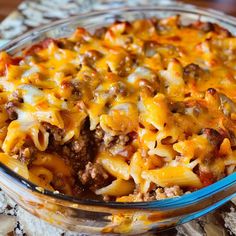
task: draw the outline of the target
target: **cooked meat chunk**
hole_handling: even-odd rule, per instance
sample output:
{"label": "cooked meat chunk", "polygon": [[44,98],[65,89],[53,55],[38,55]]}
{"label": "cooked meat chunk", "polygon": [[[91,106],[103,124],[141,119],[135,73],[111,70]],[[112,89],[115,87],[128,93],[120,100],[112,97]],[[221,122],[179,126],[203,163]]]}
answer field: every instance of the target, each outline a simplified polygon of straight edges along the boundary
{"label": "cooked meat chunk", "polygon": [[155,199],[158,200],[167,198],[171,198],[183,195],[183,190],[178,186],[171,186],[173,187],[157,188],[155,191]]}
{"label": "cooked meat chunk", "polygon": [[66,158],[70,163],[73,169],[76,173],[80,170],[83,170],[86,164],[90,161],[92,161],[95,155],[93,155],[95,151],[95,147],[90,130],[88,129],[90,128],[83,128],[78,139],[73,139],[68,143],[62,146],[62,153],[64,154],[64,158]]}
{"label": "cooked meat chunk", "polygon": [[62,141],[64,133],[65,132],[61,129],[48,123],[44,123],[43,125],[48,132],[53,135],[54,140],[59,142]]}
{"label": "cooked meat chunk", "polygon": [[183,195],[184,193],[183,191],[179,186],[175,185],[176,186],[167,187],[163,187],[165,188],[159,187],[157,188],[144,194],[143,194],[136,190],[137,191],[133,193],[136,195],[136,199],[139,201],[148,201],[159,200],[169,198],[177,197]]}
{"label": "cooked meat chunk", "polygon": [[[78,138],[73,138],[68,142],[64,144],[62,142],[64,135],[64,130],[58,128],[45,122],[43,125],[50,134],[50,143],[48,147],[48,151],[57,153],[64,159],[66,163],[72,167],[74,180],[75,189],[72,190],[73,193],[77,195],[83,192],[83,185],[91,189],[95,189],[107,184],[109,176],[100,164],[92,164],[95,154],[98,143],[94,142],[94,136],[89,129],[89,123],[85,121],[85,123],[81,130]],[[68,192],[68,186],[64,185],[65,181],[59,176],[58,178],[54,179],[52,184],[55,188],[63,192]]]}
{"label": "cooked meat chunk", "polygon": [[95,130],[94,133],[95,142],[99,142],[99,143],[103,141],[103,138],[105,133],[103,129],[102,129],[100,125],[98,125]]}
{"label": "cooked meat chunk", "polygon": [[95,62],[100,59],[103,55],[102,53],[96,50],[88,50],[85,54],[81,55],[81,63],[88,66],[93,67]]}
{"label": "cooked meat chunk", "polygon": [[104,148],[108,150],[111,154],[116,155],[118,154],[127,157],[129,157],[135,152],[135,148],[131,145],[130,146],[130,141],[133,139],[135,135],[131,133],[126,135],[117,135],[113,136],[107,133],[106,134],[99,124],[96,129],[94,133],[95,143],[103,145]]}
{"label": "cooked meat chunk", "polygon": [[[176,186],[169,187],[165,187],[164,190],[165,195],[166,193],[167,198],[170,198],[179,196],[183,195],[183,190],[179,187],[181,186],[174,185]],[[159,187],[156,191],[156,198],[157,200],[157,195],[159,194],[157,194],[159,191]]]}
{"label": "cooked meat chunk", "polygon": [[199,79],[201,74],[203,71],[203,70],[199,65],[192,63],[184,67],[184,80],[193,79]]}
{"label": "cooked meat chunk", "polygon": [[[120,135],[118,136],[114,136],[112,141],[108,143],[107,144],[107,148],[109,152],[113,155],[118,155],[116,154],[123,155],[129,155],[131,154],[130,151],[135,151],[133,150],[128,149],[128,147],[131,147],[127,145],[130,139],[128,135]],[[104,141],[106,142],[107,141],[104,137]]]}
{"label": "cooked meat chunk", "polygon": [[152,201],[156,200],[155,196],[155,192],[148,192],[144,194],[139,193],[141,194],[138,194],[138,198],[140,198],[140,201]]}
{"label": "cooked meat chunk", "polygon": [[86,144],[86,139],[79,139],[77,140],[73,140],[75,141],[71,142],[71,149],[73,152],[78,154],[79,153],[83,150]]}
{"label": "cooked meat chunk", "polygon": [[9,101],[11,102],[6,103],[5,108],[8,114],[10,120],[14,120],[17,119],[18,116],[16,111],[18,103],[13,101]]}
{"label": "cooked meat chunk", "polygon": [[100,39],[104,38],[106,31],[107,33],[107,28],[106,27],[103,27],[96,29],[94,33],[94,36]]}
{"label": "cooked meat chunk", "polygon": [[81,99],[82,94],[81,93],[81,89],[82,85],[81,85],[80,81],[75,81],[69,85],[72,86],[72,93],[77,99]]}
{"label": "cooked meat chunk", "polygon": [[22,162],[27,165],[31,163],[34,157],[34,154],[36,150],[36,148],[32,146],[26,147],[25,148],[24,146],[20,148],[17,159],[21,161]]}
{"label": "cooked meat chunk", "polygon": [[92,190],[95,190],[107,185],[109,182],[109,176],[105,169],[98,163],[94,163],[88,162],[85,167],[85,169],[78,172],[78,177],[82,184],[88,187]]}
{"label": "cooked meat chunk", "polygon": [[118,76],[123,77],[130,75],[128,74],[132,71],[134,64],[135,66],[136,60],[136,56],[131,54],[132,53],[127,53],[123,55],[118,55],[117,58],[114,58],[115,62],[116,61],[118,62],[114,64],[110,61],[107,62],[108,66],[108,70],[113,73],[117,74]]}
{"label": "cooked meat chunk", "polygon": [[185,112],[185,110],[186,106],[184,102],[172,102],[169,104],[171,112],[173,113],[177,113],[184,114]]}
{"label": "cooked meat chunk", "polygon": [[23,101],[23,100],[20,96],[17,90],[12,93],[13,98],[14,99],[10,101],[5,104],[5,108],[8,114],[10,120],[14,120],[17,119],[18,116],[16,110]]}
{"label": "cooked meat chunk", "polygon": [[99,142],[103,142],[103,143],[106,148],[110,148],[115,145],[120,145],[124,146],[128,143],[130,139],[128,135],[117,135],[113,136],[109,134],[104,132],[100,125],[98,125],[94,133],[95,140]]}
{"label": "cooked meat chunk", "polygon": [[57,46],[62,49],[64,49],[73,50],[73,49],[75,45],[75,43],[71,41],[67,40],[63,38],[57,41]]}
{"label": "cooked meat chunk", "polygon": [[213,146],[218,147],[222,142],[226,136],[225,136],[221,134],[216,130],[211,128],[205,128],[200,132],[205,135],[206,135],[206,136],[209,141]]}
{"label": "cooked meat chunk", "polygon": [[115,136],[105,135],[104,138],[104,143],[107,148],[111,148],[115,146],[115,145],[124,146],[128,143],[129,139],[129,136],[127,135],[123,135]]}
{"label": "cooked meat chunk", "polygon": [[115,83],[110,87],[109,91],[109,95],[112,97],[119,95],[126,96],[128,95],[128,90],[125,84],[124,83],[119,81],[120,82]]}
{"label": "cooked meat chunk", "polygon": [[213,96],[217,93],[216,89],[212,88],[208,88],[210,89],[207,89],[207,93],[211,94]]}
{"label": "cooked meat chunk", "polygon": [[50,134],[49,139],[49,143],[50,143],[49,147],[50,151],[56,151],[60,150],[60,144],[63,139],[64,135],[65,135],[63,130],[59,128],[48,123],[43,123],[43,126],[48,133]]}
{"label": "cooked meat chunk", "polygon": [[43,126],[45,127],[46,131],[50,133],[49,140],[48,151],[52,152],[56,152],[71,166],[75,173],[84,168],[87,163],[92,160],[94,156],[93,153],[95,151],[95,147],[92,135],[88,125],[86,123],[84,126],[81,130],[79,137],[75,139],[75,138],[72,139],[68,142],[64,144],[62,143],[64,135],[65,135],[64,130],[61,129],[57,127],[47,123],[44,123]]}

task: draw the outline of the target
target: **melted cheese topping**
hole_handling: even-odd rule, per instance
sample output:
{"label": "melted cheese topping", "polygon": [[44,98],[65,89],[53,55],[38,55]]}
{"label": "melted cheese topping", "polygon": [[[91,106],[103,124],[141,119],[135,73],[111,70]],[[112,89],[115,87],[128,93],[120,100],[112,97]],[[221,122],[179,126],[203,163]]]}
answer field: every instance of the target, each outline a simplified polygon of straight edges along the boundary
{"label": "melted cheese topping", "polygon": [[[49,135],[41,123],[48,123],[65,131],[65,135],[62,144],[80,135],[80,130],[86,118],[90,119],[90,129],[95,130],[99,125],[105,133],[114,136],[135,134],[129,145],[135,150],[124,157],[103,151],[98,154],[97,160],[116,180],[111,185],[98,190],[97,194],[117,196],[125,202],[136,198],[124,197],[138,188],[142,194],[148,193],[153,185],[163,188],[176,185],[192,190],[209,184],[234,171],[236,160],[235,152],[236,124],[236,38],[224,29],[215,24],[199,22],[182,27],[177,16],[164,19],[149,19],[115,23],[106,28],[102,35],[92,34],[79,27],[70,38],[56,40],[48,39],[24,51],[21,58],[11,57],[4,52],[0,53],[0,82],[1,130],[0,141],[4,163],[13,163],[6,160],[6,153],[12,158],[29,138],[40,154],[31,170],[38,173],[46,173],[49,168],[54,174],[58,171],[66,177],[71,169],[56,156],[48,156],[49,163],[53,162],[55,166],[51,168],[49,164],[39,164],[42,152],[47,152]],[[16,108],[17,120],[9,120],[4,105],[13,100],[16,92],[23,100]],[[117,190],[122,186],[126,186],[122,193]],[[48,174],[47,181],[53,178]],[[45,168],[40,171],[39,166]]]}

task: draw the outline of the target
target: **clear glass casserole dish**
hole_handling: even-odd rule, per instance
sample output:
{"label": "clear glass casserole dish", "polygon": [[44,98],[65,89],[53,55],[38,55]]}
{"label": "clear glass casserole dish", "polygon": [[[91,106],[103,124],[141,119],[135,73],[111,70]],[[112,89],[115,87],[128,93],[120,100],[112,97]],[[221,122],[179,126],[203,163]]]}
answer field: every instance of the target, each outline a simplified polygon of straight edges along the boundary
{"label": "clear glass casserole dish", "polygon": [[[236,195],[236,173],[233,174],[207,187],[189,194],[174,198],[149,202],[124,203],[112,202],[102,202],[95,200],[83,200],[41,189],[18,175],[0,163],[0,185],[8,195],[29,212],[59,227],[70,230],[94,235],[104,233],[111,235],[119,233],[137,235],[149,231],[156,231],[190,221],[203,215],[225,203]],[[200,19],[203,21],[215,22],[226,28],[233,33],[236,33],[236,24],[235,18],[210,10],[204,10],[187,5],[179,5],[155,6],[147,6],[117,9],[110,10],[85,14],[56,22],[47,26],[32,31],[12,41],[0,49],[8,52],[11,54],[17,54],[23,49],[46,38],[51,37],[56,38],[68,36],[75,30],[77,26],[81,26],[92,31],[97,28],[107,25],[117,20],[133,20],[138,18],[163,17],[179,14],[183,23],[187,23]]]}

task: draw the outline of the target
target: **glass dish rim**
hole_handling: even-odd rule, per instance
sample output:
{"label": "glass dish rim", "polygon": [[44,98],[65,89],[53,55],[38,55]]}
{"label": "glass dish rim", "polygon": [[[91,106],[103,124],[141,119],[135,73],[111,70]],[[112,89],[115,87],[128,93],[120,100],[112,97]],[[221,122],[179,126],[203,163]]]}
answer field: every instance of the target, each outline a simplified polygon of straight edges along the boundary
{"label": "glass dish rim", "polygon": [[[41,191],[38,186],[27,180],[0,162],[0,171],[8,177],[15,183],[18,184],[25,189],[28,189],[41,195],[57,200],[84,205],[107,207],[119,209],[159,209],[173,209],[177,206],[180,207],[189,205],[200,201],[212,195],[222,191],[236,183],[236,172],[208,186],[198,190],[178,197],[142,202],[118,202],[112,201],[108,202],[104,201],[89,199],[81,199],[77,197],[74,197],[60,193],[56,193],[52,191],[48,190]],[[70,22],[74,20],[78,21],[86,18],[87,17],[95,17],[105,13],[107,15],[112,14],[133,11],[133,12],[138,11],[144,12],[161,10],[174,11],[178,12],[202,15],[221,20],[226,23],[236,27],[236,17],[230,16],[219,11],[193,6],[195,5],[180,3],[153,5],[145,5],[133,7],[132,6],[115,8],[107,10],[89,12],[53,22],[44,26],[38,27],[14,39],[0,47],[0,51],[8,51],[13,48],[17,47],[17,44],[27,42],[31,37],[39,35],[53,28]]]}

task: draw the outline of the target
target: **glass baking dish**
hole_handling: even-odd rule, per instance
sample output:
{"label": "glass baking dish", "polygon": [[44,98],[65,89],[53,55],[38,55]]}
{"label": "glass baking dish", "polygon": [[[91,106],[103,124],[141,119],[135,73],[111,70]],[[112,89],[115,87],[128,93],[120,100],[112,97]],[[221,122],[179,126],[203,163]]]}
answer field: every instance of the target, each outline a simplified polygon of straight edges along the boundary
{"label": "glass baking dish", "polygon": [[[233,174],[209,186],[197,191],[178,197],[169,199],[147,202],[124,203],[112,202],[103,202],[95,200],[83,200],[65,195],[41,189],[34,185],[0,163],[0,185],[3,190],[22,207],[33,214],[46,221],[57,226],[68,230],[95,235],[103,233],[110,235],[119,233],[133,235],[141,234],[150,231],[154,232],[193,220],[213,210],[228,201],[236,195],[236,173]],[[92,31],[97,28],[107,25],[117,20],[133,20],[138,18],[163,17],[179,14],[183,23],[189,23],[196,20],[215,22],[226,28],[233,33],[236,33],[236,19],[234,18],[212,10],[206,10],[188,5],[180,4],[172,4],[163,6],[149,6],[122,8],[83,14],[36,29],[10,42],[0,49],[8,51],[11,55],[20,53],[22,49],[49,37],[55,38],[68,36],[75,30],[77,26],[82,26]]]}

